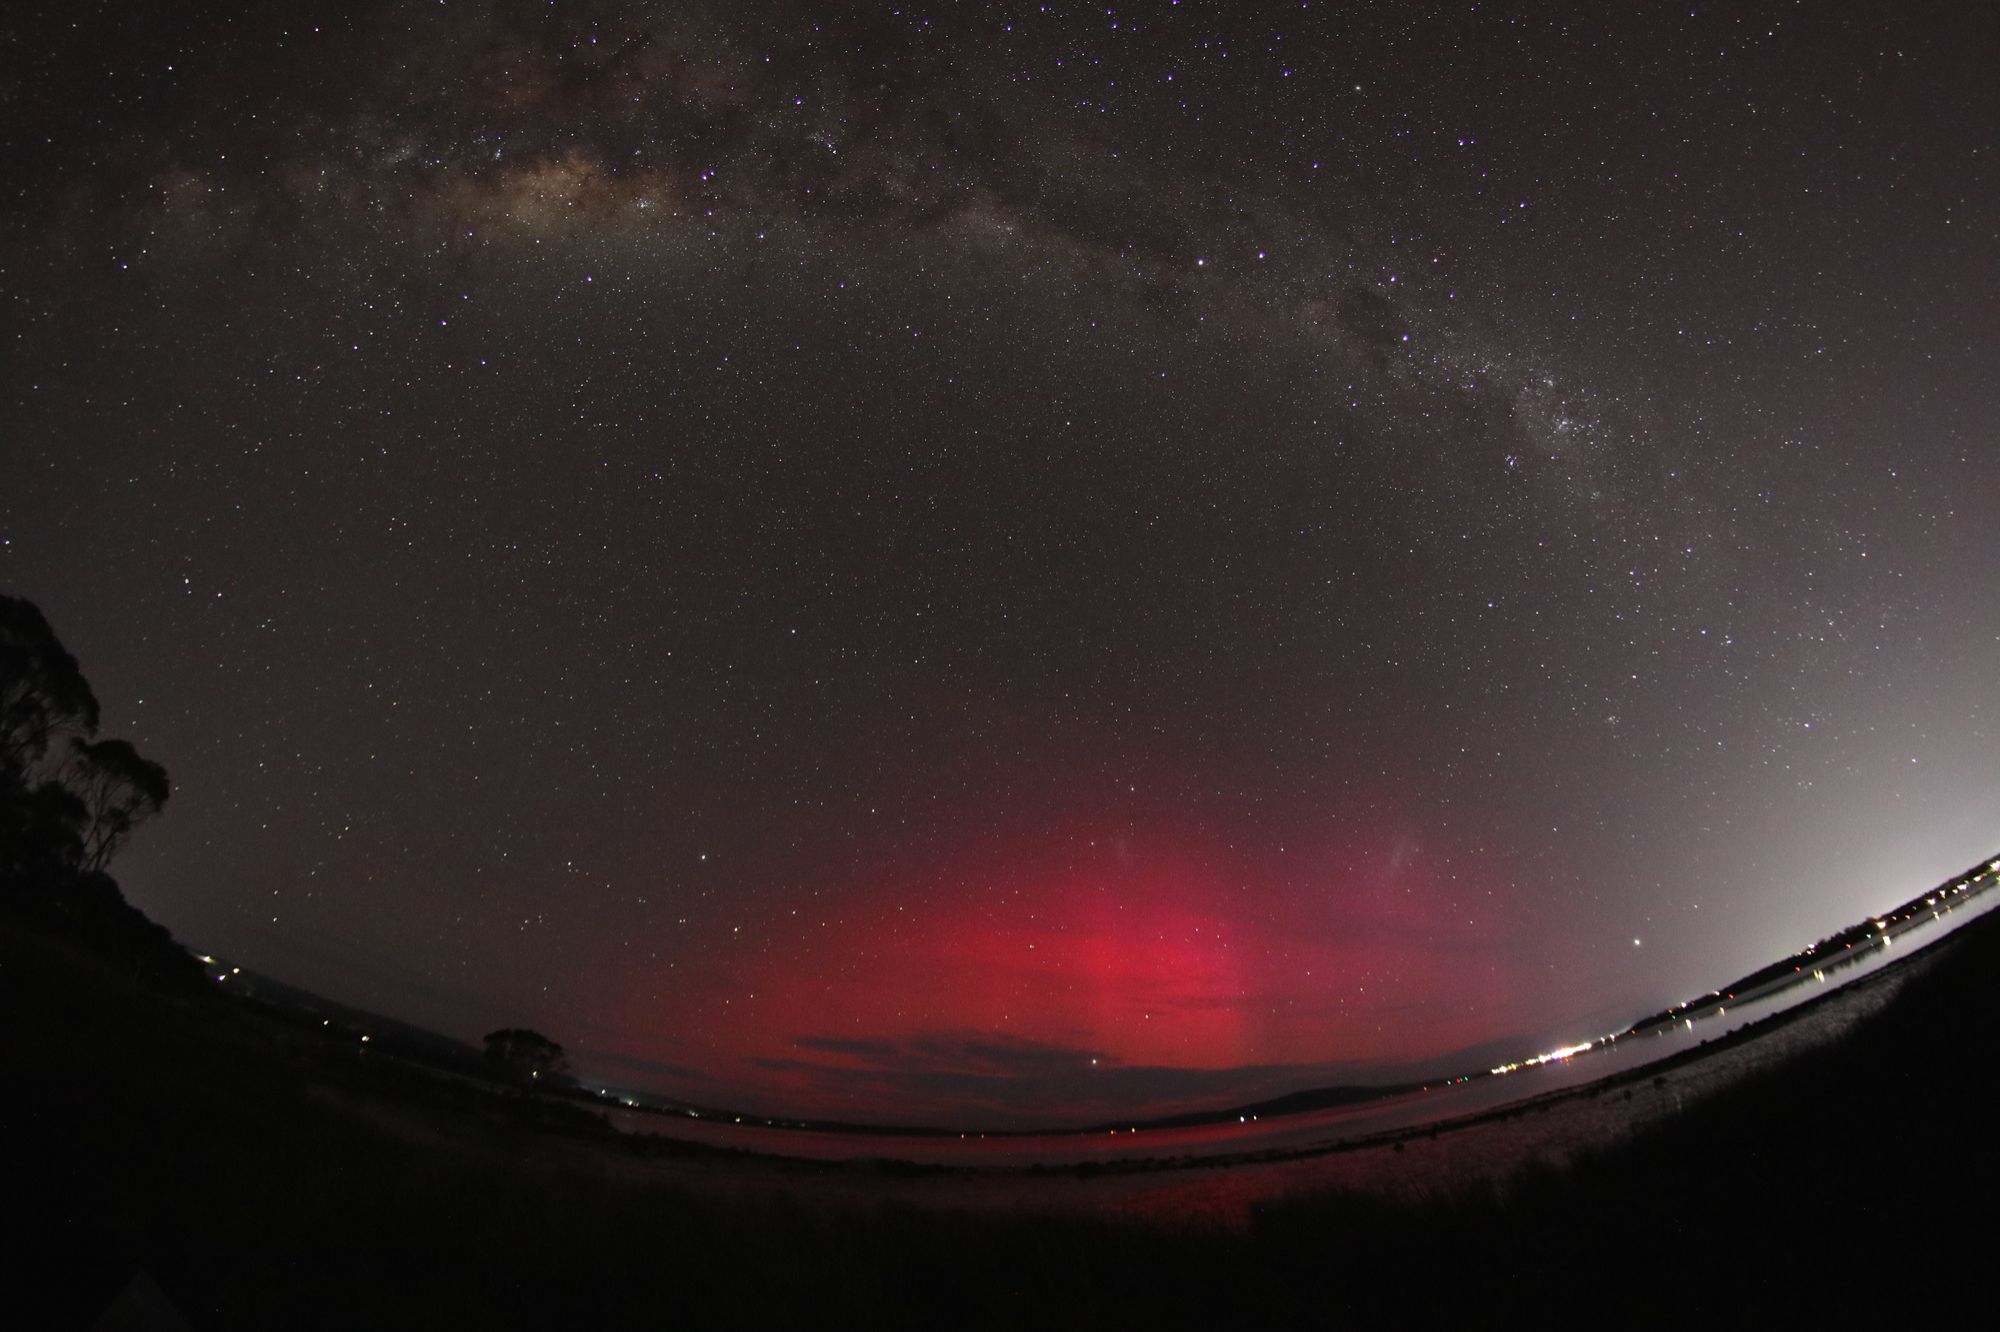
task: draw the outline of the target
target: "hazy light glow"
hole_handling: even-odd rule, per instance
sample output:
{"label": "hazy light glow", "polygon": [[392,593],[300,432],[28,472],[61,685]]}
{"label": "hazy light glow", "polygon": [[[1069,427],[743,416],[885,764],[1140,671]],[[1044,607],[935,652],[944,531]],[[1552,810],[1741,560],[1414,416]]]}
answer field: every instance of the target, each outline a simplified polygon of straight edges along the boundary
{"label": "hazy light glow", "polygon": [[138,905],[214,956],[459,1036],[529,1025],[562,1042],[587,1080],[741,1112],[986,1124],[1126,1120],[1345,1080],[1424,1078],[1547,1059],[1911,897],[2000,841],[1996,323],[1989,46],[1951,6],[1803,23],[1791,6],[1609,7],[1566,23],[1466,6],[1410,29],[1406,4],[916,14],[913,10],[693,2],[508,14],[506,6],[238,7],[19,19],[35,72],[8,104],[0,588],[38,601],[97,687],[106,725],[167,765],[177,793],[117,866]]}

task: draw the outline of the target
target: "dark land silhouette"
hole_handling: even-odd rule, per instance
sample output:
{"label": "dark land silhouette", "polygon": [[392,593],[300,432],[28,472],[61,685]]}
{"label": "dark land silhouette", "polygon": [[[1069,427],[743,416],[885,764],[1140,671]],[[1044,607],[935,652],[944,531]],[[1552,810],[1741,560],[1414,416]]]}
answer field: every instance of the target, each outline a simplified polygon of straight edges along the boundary
{"label": "dark land silhouette", "polygon": [[[1850,1034],[1568,1165],[1411,1203],[1358,1194],[1309,1195],[1257,1207],[1243,1227],[867,1201],[880,1166],[795,1167],[790,1187],[773,1190],[727,1153],[616,1134],[581,1105],[387,1058],[293,1010],[226,998],[226,987],[163,978],[8,913],[0,923],[0,1002],[13,1018],[7,1084],[10,1208],[21,1223],[6,1251],[8,1298],[21,1327],[87,1326],[137,1280],[197,1327],[972,1325],[1317,1325],[1441,1320],[1491,1302],[1558,1302],[1544,1316],[1680,1325],[1823,1301],[1934,1300],[1978,1281],[1962,1255],[1985,1234],[1995,1181],[1987,1036],[1999,1016],[2000,920],[1980,919],[1900,965],[1914,972],[1892,1001]],[[623,1163],[666,1153],[702,1159],[702,1187],[667,1185]]]}
{"label": "dark land silhouette", "polygon": [[[2000,1017],[2000,920],[1988,914],[1896,964],[1894,995],[1837,1041],[1807,1050],[1620,1138],[1501,1178],[1413,1197],[1322,1191],[1256,1203],[1238,1223],[1040,1208],[1030,1186],[1007,1208],[956,1206],[948,1188],[921,1195],[888,1187],[910,1171],[883,1162],[793,1163],[617,1131],[562,1083],[561,1047],[532,1030],[495,1031],[482,1052],[364,1023],[215,974],[124,901],[104,868],[111,847],[165,800],[164,772],[98,742],[86,685],[63,715],[14,708],[7,769],[7,860],[0,876],[0,998],[10,1056],[0,1065],[10,1237],[0,1248],[0,1322],[16,1327],[193,1327],[1369,1326],[1460,1322],[1502,1309],[1518,1320],[1676,1326],[1887,1307],[1925,1323],[1984,1293],[1980,1263],[1996,1189],[1989,1037]],[[11,651],[47,628],[10,601]],[[112,757],[52,769],[65,741]],[[118,773],[93,800],[70,784]]]}

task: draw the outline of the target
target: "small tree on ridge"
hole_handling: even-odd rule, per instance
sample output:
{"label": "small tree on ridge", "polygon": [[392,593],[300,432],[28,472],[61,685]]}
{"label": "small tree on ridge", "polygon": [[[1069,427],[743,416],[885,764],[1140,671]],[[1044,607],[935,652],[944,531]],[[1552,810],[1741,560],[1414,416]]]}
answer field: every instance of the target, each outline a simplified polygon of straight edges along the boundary
{"label": "small tree on ridge", "polygon": [[549,1082],[560,1076],[566,1067],[564,1051],[559,1045],[531,1029],[499,1029],[484,1037],[486,1059],[508,1079],[524,1083]]}

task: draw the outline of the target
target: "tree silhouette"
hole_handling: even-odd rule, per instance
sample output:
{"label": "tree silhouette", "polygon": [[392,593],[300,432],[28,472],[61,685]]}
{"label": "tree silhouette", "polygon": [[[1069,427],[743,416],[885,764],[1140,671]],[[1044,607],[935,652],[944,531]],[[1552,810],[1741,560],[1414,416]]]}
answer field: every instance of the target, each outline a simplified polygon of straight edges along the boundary
{"label": "tree silhouette", "polygon": [[130,743],[117,738],[100,741],[74,740],[65,775],[67,786],[81,801],[88,817],[82,835],[82,868],[89,872],[103,867],[131,828],[160,811],[171,791],[165,768],[139,754]]}
{"label": "tree silhouette", "polygon": [[494,1031],[484,1038],[486,1057],[493,1066],[509,1079],[524,1083],[549,1082],[559,1077],[567,1066],[562,1046],[532,1030],[515,1028]]}
{"label": "tree silhouette", "polygon": [[74,657],[61,644],[38,607],[26,600],[0,595],[0,784],[10,787],[26,784],[28,772],[45,757],[53,738],[65,731],[86,736],[96,733],[100,708]]}
{"label": "tree silhouette", "polygon": [[24,600],[0,595],[0,908],[86,944],[163,983],[192,984],[200,972],[166,931],[128,903],[103,868],[133,828],[160,810],[171,792],[167,773],[123,740],[96,738],[100,707],[74,657],[60,643],[39,608]]}
{"label": "tree silhouette", "polygon": [[[49,891],[101,870],[133,828],[160,810],[171,790],[166,771],[122,739],[95,739],[100,706],[73,655],[64,648],[38,607],[26,600],[0,595],[0,878],[14,887]],[[56,740],[70,739],[60,762],[52,758]]]}
{"label": "tree silhouette", "polygon": [[49,779],[29,784],[25,782],[0,783],[0,882],[48,884],[68,879],[81,867],[85,853],[84,829],[90,818],[84,802],[58,781]]}

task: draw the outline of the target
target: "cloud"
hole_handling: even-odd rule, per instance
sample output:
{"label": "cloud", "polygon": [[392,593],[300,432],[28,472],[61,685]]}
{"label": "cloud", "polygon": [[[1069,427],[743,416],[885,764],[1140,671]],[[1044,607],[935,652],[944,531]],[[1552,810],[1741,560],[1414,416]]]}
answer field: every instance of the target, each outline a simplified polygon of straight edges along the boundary
{"label": "cloud", "polygon": [[634,1076],[649,1082],[655,1079],[668,1079],[687,1082],[708,1082],[710,1077],[701,1070],[688,1065],[646,1057],[609,1052],[590,1052],[587,1062],[594,1069],[614,1069],[629,1076]]}
{"label": "cloud", "polygon": [[794,1043],[800,1048],[848,1061],[850,1066],[993,1078],[1036,1078],[1064,1075],[1087,1069],[1116,1067],[1117,1061],[1110,1056],[1080,1048],[1065,1047],[1023,1038],[985,1034],[965,1035],[934,1033],[899,1039],[800,1036]]}
{"label": "cloud", "polygon": [[986,1033],[928,1032],[899,1037],[800,1036],[792,1042],[802,1057],[771,1056],[749,1061],[758,1069],[816,1093],[829,1104],[867,1105],[873,1118],[896,1122],[941,1121],[954,1125],[1004,1128],[1089,1125],[1126,1118],[1148,1118],[1246,1103],[1337,1081],[1333,1066],[1260,1064],[1213,1068],[1131,1065],[1089,1048]]}

